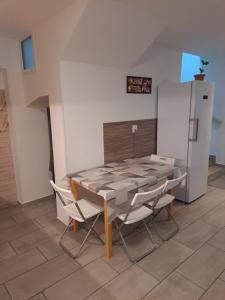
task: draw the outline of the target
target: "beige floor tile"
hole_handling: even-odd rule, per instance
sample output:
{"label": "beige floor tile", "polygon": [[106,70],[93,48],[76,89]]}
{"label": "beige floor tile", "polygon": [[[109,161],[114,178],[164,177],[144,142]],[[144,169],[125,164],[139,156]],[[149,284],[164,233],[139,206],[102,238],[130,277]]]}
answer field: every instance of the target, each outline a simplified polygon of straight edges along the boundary
{"label": "beige floor tile", "polygon": [[224,282],[225,280],[225,269],[224,271],[221,275],[220,277]]}
{"label": "beige floor tile", "polygon": [[43,206],[45,207],[40,206],[36,206],[32,207],[28,206],[24,208],[23,207],[23,211],[18,213],[13,214],[13,217],[18,224],[22,223],[30,219],[35,219],[48,213],[55,210],[54,206],[51,203],[47,206]]}
{"label": "beige floor tile", "polygon": [[225,204],[223,203],[202,217],[202,220],[207,223],[210,224],[215,225],[213,226],[224,227],[225,225]]}
{"label": "beige floor tile", "polygon": [[1,210],[0,211],[0,219],[7,217],[13,216],[14,214],[22,212],[23,210],[21,205],[17,205]]}
{"label": "beige floor tile", "polygon": [[6,282],[7,281],[39,265],[45,262],[46,260],[37,249],[34,249],[30,251],[30,252],[12,257],[0,263],[0,283]]}
{"label": "beige floor tile", "polygon": [[142,270],[138,266],[134,265],[126,270],[113,280],[95,293],[88,298],[88,300],[96,300],[100,299],[115,300],[136,300],[140,299],[150,291],[158,282],[153,277]]}
{"label": "beige floor tile", "polygon": [[3,285],[0,285],[0,299],[3,300],[11,300],[11,299],[7,291]]}
{"label": "beige floor tile", "polygon": [[175,272],[163,281],[147,295],[144,299],[145,300],[197,300],[204,292],[204,290],[189,281],[179,274]]}
{"label": "beige floor tile", "polygon": [[104,262],[100,258],[81,269],[71,275],[65,279],[56,284],[45,291],[45,295],[48,300],[60,300],[64,299],[69,300],[75,300],[73,299],[79,300],[85,298],[96,290],[103,285],[114,278],[118,274]]}
{"label": "beige floor tile", "polygon": [[205,293],[201,299],[202,300],[224,300],[225,298],[225,282],[221,280],[216,280],[206,293]]}
{"label": "beige floor tile", "polygon": [[[84,266],[96,259],[103,256],[105,253],[105,249],[104,245],[100,244],[96,244],[99,242],[91,243],[87,242],[79,257],[75,260],[82,266]],[[77,253],[78,248],[75,248],[70,251],[74,254]]]}
{"label": "beige floor tile", "polygon": [[23,253],[37,246],[42,242],[48,238],[47,234],[41,229],[39,229],[35,231],[19,238],[10,242],[13,247],[16,251],[18,254]]}
{"label": "beige floor tile", "polygon": [[196,208],[194,207],[195,203],[192,204],[190,206],[190,204],[183,209],[182,209],[177,212],[175,212],[174,216],[177,222],[181,228],[179,229],[183,230],[184,229],[186,225],[190,225],[192,223],[196,221],[210,210],[206,207],[200,207],[200,208],[196,206]]}
{"label": "beige floor tile", "polygon": [[205,244],[204,246],[197,251],[186,261],[176,270],[180,273],[201,287],[207,289],[225,268],[225,254],[223,251],[219,250],[209,245]]}
{"label": "beige floor tile", "polygon": [[196,250],[202,246],[205,242],[219,230],[218,227],[212,226],[214,225],[207,224],[201,221],[197,221],[190,225],[181,232],[177,234],[174,238],[176,240],[186,245],[190,248],[194,250]]}
{"label": "beige floor tile", "polygon": [[102,259],[106,262],[114,269],[118,272],[120,273],[132,265],[132,264],[128,258],[127,257],[122,248],[122,247],[115,245],[113,247],[113,256],[110,258],[105,257],[107,256],[103,256]]}
{"label": "beige floor tile", "polygon": [[15,251],[13,249],[9,244],[10,243],[3,243],[5,244],[1,244],[0,247],[0,262],[1,262],[6,259],[8,259],[16,255]]}
{"label": "beige floor tile", "polygon": [[49,260],[54,258],[59,255],[64,253],[63,249],[54,241],[52,240],[46,240],[38,246],[38,248],[45,257]]}
{"label": "beige floor tile", "polygon": [[5,229],[12,227],[16,225],[16,223],[14,219],[12,217],[8,216],[9,217],[0,217],[0,230]]}
{"label": "beige floor tile", "polygon": [[28,300],[46,300],[45,296],[42,294],[38,294],[33,297]]}
{"label": "beige floor tile", "polygon": [[[218,190],[214,190],[210,192],[196,200],[194,204],[199,207],[206,207],[208,209],[212,209],[225,202],[224,195],[222,197],[221,194],[216,191]],[[224,193],[225,195],[225,190]]]}
{"label": "beige floor tile", "polygon": [[80,266],[73,260],[66,255],[62,255],[28,272],[6,283],[7,288],[13,300],[24,300],[29,298],[39,293],[56,282],[64,278],[72,273],[77,270]]}
{"label": "beige floor tile", "polygon": [[0,230],[0,244],[4,242],[10,241],[20,237],[24,235],[32,232],[40,228],[32,221],[28,221],[18,225],[4,230]]}
{"label": "beige floor tile", "polygon": [[35,219],[38,224],[43,227],[45,227],[51,225],[56,220],[57,220],[56,216],[56,212],[55,209],[51,210],[50,212]]}
{"label": "beige floor tile", "polygon": [[55,219],[51,224],[51,225],[44,227],[43,228],[49,237],[52,238],[53,236],[57,236],[62,234],[63,233],[65,229],[65,225],[57,219]]}
{"label": "beige floor tile", "polygon": [[194,251],[178,242],[171,240],[167,242],[166,242],[154,252],[143,259],[137,264],[143,269],[150,274],[151,274],[156,278],[161,281],[162,280],[177,267],[186,259],[191,255],[192,255]]}
{"label": "beige floor tile", "polygon": [[30,300],[46,300],[45,296],[41,293],[39,294],[38,294],[29,299]]}
{"label": "beige floor tile", "polygon": [[[142,255],[155,247],[155,246],[151,240],[150,240],[147,232],[142,226],[140,229],[136,228],[134,232],[135,233],[133,233],[125,238],[126,240],[127,245],[128,249],[130,255],[134,258],[138,257]],[[156,243],[156,239],[154,239],[154,243]],[[122,243],[120,242],[119,242],[120,244]]]}
{"label": "beige floor tile", "polygon": [[211,245],[224,251],[225,251],[225,228],[221,228],[223,229],[221,230],[208,241],[207,243]]}
{"label": "beige floor tile", "polygon": [[180,224],[190,224],[194,222],[207,213],[211,211],[211,210],[224,203],[224,197],[222,197],[218,194],[217,194],[213,191],[212,191],[201,197],[192,203],[188,205],[187,205],[182,209],[177,212],[175,212],[175,217],[179,225]]}

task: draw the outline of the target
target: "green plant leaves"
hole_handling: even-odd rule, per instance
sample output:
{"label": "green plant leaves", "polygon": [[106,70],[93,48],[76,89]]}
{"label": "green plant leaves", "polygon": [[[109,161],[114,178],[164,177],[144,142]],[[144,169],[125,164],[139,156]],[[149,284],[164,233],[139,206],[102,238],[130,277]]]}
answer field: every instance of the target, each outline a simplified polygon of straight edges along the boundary
{"label": "green plant leaves", "polygon": [[203,66],[209,65],[209,61],[207,61],[202,59],[201,62]]}

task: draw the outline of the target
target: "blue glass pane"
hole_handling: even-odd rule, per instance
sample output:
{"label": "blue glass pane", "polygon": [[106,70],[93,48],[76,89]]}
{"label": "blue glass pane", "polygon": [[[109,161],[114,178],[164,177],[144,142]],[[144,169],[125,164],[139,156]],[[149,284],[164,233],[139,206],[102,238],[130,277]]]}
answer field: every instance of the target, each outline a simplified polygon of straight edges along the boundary
{"label": "blue glass pane", "polygon": [[183,53],[182,56],[181,75],[181,82],[185,82],[194,80],[194,75],[199,73],[199,68],[201,65],[201,57],[199,56],[187,53]]}
{"label": "blue glass pane", "polygon": [[23,62],[23,66],[24,70],[29,69],[35,68],[34,67],[34,63],[33,50],[32,41],[32,37],[29,37],[27,38],[21,42],[22,54]]}

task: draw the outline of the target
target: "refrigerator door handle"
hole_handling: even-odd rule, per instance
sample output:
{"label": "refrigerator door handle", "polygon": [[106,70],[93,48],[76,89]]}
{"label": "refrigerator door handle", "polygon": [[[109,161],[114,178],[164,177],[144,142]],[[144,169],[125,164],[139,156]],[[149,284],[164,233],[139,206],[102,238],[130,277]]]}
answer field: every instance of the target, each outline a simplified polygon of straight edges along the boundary
{"label": "refrigerator door handle", "polygon": [[190,121],[190,123],[193,122],[193,136],[191,137],[189,137],[189,141],[196,142],[198,141],[198,135],[199,123],[199,119],[197,118],[191,118]]}

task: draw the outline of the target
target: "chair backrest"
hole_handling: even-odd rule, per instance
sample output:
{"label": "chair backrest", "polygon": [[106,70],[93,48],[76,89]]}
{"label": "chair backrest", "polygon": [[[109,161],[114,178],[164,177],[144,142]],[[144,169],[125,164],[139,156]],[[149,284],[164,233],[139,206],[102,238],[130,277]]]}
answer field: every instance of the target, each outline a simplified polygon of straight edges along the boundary
{"label": "chair backrest", "polygon": [[159,199],[162,195],[165,189],[167,182],[165,182],[160,186],[153,190],[152,190],[145,192],[136,193],[134,197],[131,202],[131,206],[134,208],[136,208],[143,205],[145,203],[153,201]]}
{"label": "chair backrest", "polygon": [[175,188],[179,186],[185,179],[187,175],[187,173],[184,173],[184,174],[177,178],[169,180],[167,180],[165,188],[165,192],[166,192]]}
{"label": "chair backrest", "polygon": [[54,190],[59,197],[59,198],[61,201],[63,205],[64,206],[68,204],[68,202],[74,201],[73,195],[71,191],[72,190],[67,190],[57,186],[51,179],[50,182]]}
{"label": "chair backrest", "polygon": [[175,159],[173,158],[161,156],[153,154],[150,156],[150,160],[154,162],[167,164],[168,165],[174,166],[175,164]]}

